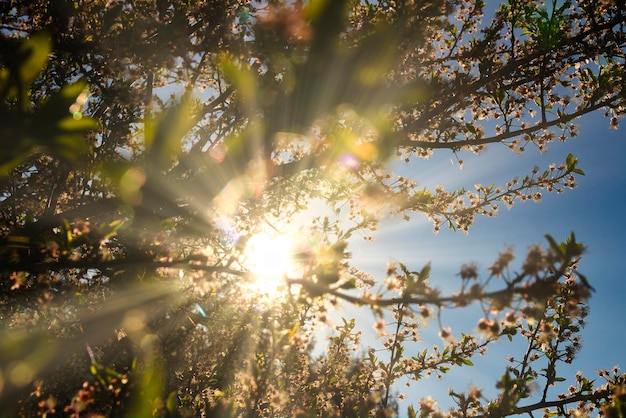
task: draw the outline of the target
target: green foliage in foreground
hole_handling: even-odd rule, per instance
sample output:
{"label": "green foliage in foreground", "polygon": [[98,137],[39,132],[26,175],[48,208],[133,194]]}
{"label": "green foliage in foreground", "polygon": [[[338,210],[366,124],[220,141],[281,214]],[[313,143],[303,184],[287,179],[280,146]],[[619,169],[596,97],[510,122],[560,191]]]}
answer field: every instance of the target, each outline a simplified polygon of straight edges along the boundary
{"label": "green foliage in foreground", "polygon": [[[577,269],[585,248],[572,234],[563,241],[546,235],[546,244],[533,246],[517,265],[512,250],[504,250],[484,273],[472,264],[461,266],[459,291],[443,295],[428,265],[413,268],[410,262],[389,264],[385,277],[373,277],[351,265],[350,244],[357,236],[373,239],[378,221],[386,217],[426,216],[435,226],[467,232],[478,215],[496,216],[498,208],[574,187],[582,171],[575,156],[499,185],[475,185],[474,190],[418,187],[418,179],[393,174],[389,168],[448,150],[462,166],[464,152],[481,153],[490,144],[502,144],[521,154],[530,146],[543,151],[551,141],[577,135],[576,117],[603,109],[615,129],[625,109],[624,72],[626,10],[617,3],[578,1],[550,3],[510,1],[485,18],[483,1],[386,2],[336,1],[281,2],[127,1],[111,2],[5,2],[0,5],[0,190],[0,413],[9,416],[220,416],[350,417],[427,416],[499,417],[526,414],[623,417],[626,412],[626,377],[617,370],[602,371],[597,381],[579,374],[564,394],[550,399],[548,389],[563,382],[560,367],[575,361],[592,285]],[[489,398],[481,388],[451,389],[452,409],[443,412],[432,398],[410,399],[408,411],[399,411],[398,383],[444,375],[455,367],[473,367],[473,359],[503,337],[524,348],[494,380],[498,395]],[[254,238],[270,235],[291,239],[289,270],[267,273],[252,263]],[[355,319],[334,320],[340,304],[371,310],[381,346],[363,347],[361,325]],[[441,308],[476,309],[476,335],[457,335],[439,319]],[[427,323],[438,325],[442,344],[434,348],[423,347],[420,332]],[[334,330],[328,340],[320,340],[320,328]],[[257,245],[279,247],[269,240]]]}

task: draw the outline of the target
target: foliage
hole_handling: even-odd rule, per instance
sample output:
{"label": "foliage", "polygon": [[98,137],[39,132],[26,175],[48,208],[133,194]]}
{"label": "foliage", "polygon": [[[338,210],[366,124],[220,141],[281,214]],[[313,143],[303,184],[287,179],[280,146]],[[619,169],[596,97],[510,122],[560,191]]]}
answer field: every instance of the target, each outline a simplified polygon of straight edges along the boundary
{"label": "foliage", "polygon": [[[576,267],[585,249],[572,234],[562,243],[547,235],[547,247],[532,246],[518,272],[512,268],[513,252],[505,249],[482,276],[474,264],[460,267],[461,290],[446,296],[430,283],[430,264],[414,271],[406,264],[389,265],[384,283],[351,266],[349,245],[356,235],[371,239],[380,218],[425,215],[438,231],[443,226],[467,232],[478,215],[496,216],[498,207],[575,187],[577,175],[584,175],[576,157],[500,185],[476,185],[474,190],[423,189],[414,179],[392,173],[395,163],[429,157],[436,150],[449,150],[461,166],[464,152],[482,153],[489,144],[503,144],[517,153],[577,135],[576,117],[604,109],[614,130],[626,108],[624,88],[626,10],[616,2],[579,0],[544,4],[523,0],[509,0],[487,16],[483,1],[204,1],[198,0],[62,1],[13,1],[0,4],[0,130],[0,214],[0,377],[1,411],[10,416],[390,416],[398,413],[397,383],[474,365],[471,358],[502,337],[528,344],[522,358],[512,358],[497,384],[499,397],[487,400],[480,389],[450,393],[456,407],[445,413],[430,398],[414,401],[408,416],[507,416],[545,410],[548,415],[587,415],[598,409],[608,416],[623,416],[626,381],[618,370],[602,372],[603,386],[579,374],[569,392],[550,400],[547,389],[563,380],[556,366],[572,362],[580,347],[579,332],[587,314],[585,302],[593,288]],[[259,271],[248,263],[248,248],[255,236],[289,229],[300,241],[292,256],[297,274],[283,272],[276,298],[259,291]],[[356,321],[344,318],[321,351],[316,339],[340,302],[369,308],[374,314],[383,349],[364,351]],[[462,308],[472,304],[484,309],[475,334],[457,340],[438,318],[442,307]],[[418,350],[421,327],[436,319],[444,346]],[[539,387],[539,399],[529,397]]]}

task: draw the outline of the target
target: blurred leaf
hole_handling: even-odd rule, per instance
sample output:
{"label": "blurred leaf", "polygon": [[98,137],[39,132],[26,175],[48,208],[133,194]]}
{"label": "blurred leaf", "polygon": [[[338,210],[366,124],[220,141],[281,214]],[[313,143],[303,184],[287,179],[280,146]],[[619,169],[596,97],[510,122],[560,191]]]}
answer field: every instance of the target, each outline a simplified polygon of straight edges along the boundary
{"label": "blurred leaf", "polygon": [[23,85],[27,85],[32,82],[45,66],[48,60],[49,55],[51,51],[51,38],[44,32],[39,32],[34,34],[24,42],[19,51],[20,55],[18,58],[20,60],[19,73],[20,81]]}
{"label": "blurred leaf", "polygon": [[554,239],[551,235],[547,234],[546,233],[545,237],[548,241],[551,249],[554,253],[562,258],[565,254],[563,249]]}
{"label": "blurred leaf", "polygon": [[419,278],[422,283],[427,280],[429,279],[429,277],[431,269],[431,263],[429,262],[423,267],[419,274]]}
{"label": "blurred leaf", "polygon": [[257,102],[257,83],[256,78],[249,66],[238,62],[234,57],[225,53],[220,55],[219,60],[219,66],[226,78],[235,88],[238,94],[245,104],[251,106]]}
{"label": "blurred leaf", "polygon": [[178,397],[176,391],[173,391],[169,393],[169,394],[166,401],[166,408],[169,414],[169,416],[177,416],[178,414],[178,406],[179,402]]}
{"label": "blurred leaf", "polygon": [[194,123],[192,116],[193,106],[193,100],[186,94],[177,105],[166,109],[155,117],[156,123],[152,123],[153,131],[146,131],[145,136],[146,147],[148,152],[148,161],[156,169],[166,169],[170,167],[173,158],[178,157],[182,151],[182,139],[192,127]]}
{"label": "blurred leaf", "polygon": [[590,284],[586,276],[581,273],[577,271],[575,273],[579,278],[585,287],[594,292],[597,290],[592,286]]}
{"label": "blurred leaf", "polygon": [[[5,148],[11,145],[8,152],[2,153],[0,160],[0,178],[6,177],[11,170],[33,155],[45,151],[66,161],[75,162],[90,148],[83,135],[86,131],[98,128],[98,121],[89,117],[84,117],[78,111],[74,116],[70,112],[70,107],[74,105],[82,108],[82,104],[76,103],[86,91],[86,81],[78,81],[63,87],[60,91],[50,96],[30,114],[23,113],[20,109],[14,108],[10,109],[10,113],[3,115],[5,126],[1,127],[1,140]],[[11,122],[10,127],[5,124]]]}
{"label": "blurred leaf", "polygon": [[339,288],[349,290],[347,289],[352,289],[356,288],[356,279],[352,278],[342,283],[339,287]]}
{"label": "blurred leaf", "polygon": [[417,414],[414,409],[413,405],[409,405],[408,409],[407,410],[407,414],[408,418],[417,418]]}
{"label": "blurred leaf", "polygon": [[71,116],[63,119],[58,122],[57,127],[64,131],[69,132],[74,132],[90,130],[98,128],[98,122],[94,119],[87,117],[83,117],[78,119]]}

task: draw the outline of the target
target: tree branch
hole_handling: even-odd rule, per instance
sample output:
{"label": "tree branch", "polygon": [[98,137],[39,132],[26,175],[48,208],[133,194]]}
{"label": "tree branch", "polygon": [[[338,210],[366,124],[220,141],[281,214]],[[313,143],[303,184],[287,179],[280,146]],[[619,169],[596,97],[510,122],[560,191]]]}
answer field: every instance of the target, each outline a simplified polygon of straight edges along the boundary
{"label": "tree branch", "polygon": [[459,95],[467,96],[476,93],[480,88],[484,87],[495,80],[503,79],[519,69],[528,66],[531,62],[548,54],[560,51],[566,46],[571,46],[579,43],[583,43],[588,36],[602,32],[611,28],[617,24],[622,23],[626,20],[626,16],[619,16],[601,24],[597,25],[591,30],[583,32],[556,45],[552,51],[537,51],[520,58],[511,60],[493,73],[485,77],[481,77],[474,82],[466,86],[455,95],[441,101],[440,104],[425,112],[419,117],[405,128],[405,130],[418,131],[423,129],[423,127],[429,124],[432,118],[445,112],[448,108],[457,103]]}
{"label": "tree branch", "polygon": [[524,414],[533,412],[540,409],[556,407],[562,407],[569,404],[579,402],[599,401],[601,400],[608,399],[611,394],[610,390],[600,390],[590,394],[585,394],[579,393],[562,399],[551,401],[543,401],[520,407],[516,407],[509,412],[502,415],[500,410],[497,414],[486,414],[473,416],[473,418],[489,418],[509,416]]}
{"label": "tree branch", "polygon": [[397,146],[402,147],[432,149],[460,149],[464,147],[476,146],[502,142],[504,140],[515,137],[533,133],[556,125],[562,123],[566,123],[583,115],[609,105],[612,102],[619,99],[619,94],[610,98],[572,113],[564,115],[556,119],[540,123],[531,127],[514,131],[505,132],[494,136],[477,139],[464,140],[448,142],[440,142],[418,141],[404,140]]}
{"label": "tree branch", "polygon": [[229,267],[217,265],[209,265],[198,263],[197,260],[190,260],[158,261],[150,259],[130,259],[98,260],[86,259],[76,261],[68,260],[34,263],[30,261],[24,261],[16,263],[4,263],[0,264],[0,271],[60,271],[68,269],[96,269],[105,272],[109,270],[115,270],[122,271],[126,268],[134,268],[141,267],[153,269],[162,268],[170,268],[221,273],[245,277],[251,274],[245,271],[236,270]]}

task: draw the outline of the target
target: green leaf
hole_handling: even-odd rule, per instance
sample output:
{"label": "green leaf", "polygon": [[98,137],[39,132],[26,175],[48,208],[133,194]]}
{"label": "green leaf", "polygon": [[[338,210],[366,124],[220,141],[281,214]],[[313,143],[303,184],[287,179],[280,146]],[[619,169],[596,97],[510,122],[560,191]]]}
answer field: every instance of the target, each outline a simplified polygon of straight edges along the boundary
{"label": "green leaf", "polygon": [[169,394],[166,401],[166,408],[170,416],[176,416],[178,408],[179,401],[178,398],[176,391],[173,391],[169,393]]}
{"label": "green leaf", "polygon": [[550,245],[551,250],[557,255],[561,256],[562,257],[564,256],[564,252],[562,247],[555,241],[553,237],[547,234],[546,233],[545,237],[548,241]]}
{"label": "green leaf", "polygon": [[578,160],[573,154],[569,153],[566,158],[566,165],[567,169],[571,169],[575,168],[576,164],[577,164]]}
{"label": "green leaf", "polygon": [[181,100],[179,104],[166,109],[155,117],[155,122],[150,130],[146,130],[145,137],[146,146],[150,156],[150,161],[157,169],[168,168],[172,157],[179,155],[182,151],[182,139],[194,123],[192,116],[193,108],[193,102],[189,96],[185,95]]}
{"label": "green leaf", "polygon": [[349,290],[347,289],[352,289],[356,288],[356,280],[353,278],[342,283],[339,287],[340,289],[344,289]]}
{"label": "green leaf", "polygon": [[331,249],[334,253],[334,255],[339,257],[343,256],[348,245],[348,242],[345,240],[340,240],[331,246]]}
{"label": "green leaf", "polygon": [[47,144],[42,144],[55,155],[67,161],[77,161],[80,156],[88,151],[88,147],[80,134],[59,134],[54,137],[54,140]]}
{"label": "green leaf", "polygon": [[224,74],[226,79],[235,87],[243,102],[249,106],[253,106],[256,102],[258,90],[257,79],[249,66],[239,64],[235,57],[227,53],[222,53],[218,58],[218,65]]}
{"label": "green leaf", "polygon": [[427,280],[429,277],[429,276],[431,269],[431,263],[429,262],[423,267],[419,274],[419,278],[422,282]]}
{"label": "green leaf", "polygon": [[20,81],[25,85],[30,84],[42,70],[46,66],[51,49],[51,41],[49,36],[44,32],[40,32],[32,35],[29,39],[25,41],[19,51],[20,55],[23,57],[23,61],[19,68]]}
{"label": "green leaf", "polygon": [[416,191],[413,196],[414,203],[417,204],[428,204],[432,203],[432,196],[430,192],[425,189],[422,191]]}
{"label": "green leaf", "polygon": [[414,409],[413,405],[409,405],[408,409],[407,410],[407,417],[410,418],[417,418],[417,414]]}
{"label": "green leaf", "polygon": [[58,121],[57,127],[64,131],[69,132],[77,132],[90,130],[98,128],[98,121],[94,119],[87,117],[83,117],[78,119],[71,116],[69,116]]}
{"label": "green leaf", "polygon": [[462,358],[463,365],[464,364],[469,366],[473,366],[474,365],[472,361],[467,358]]}

